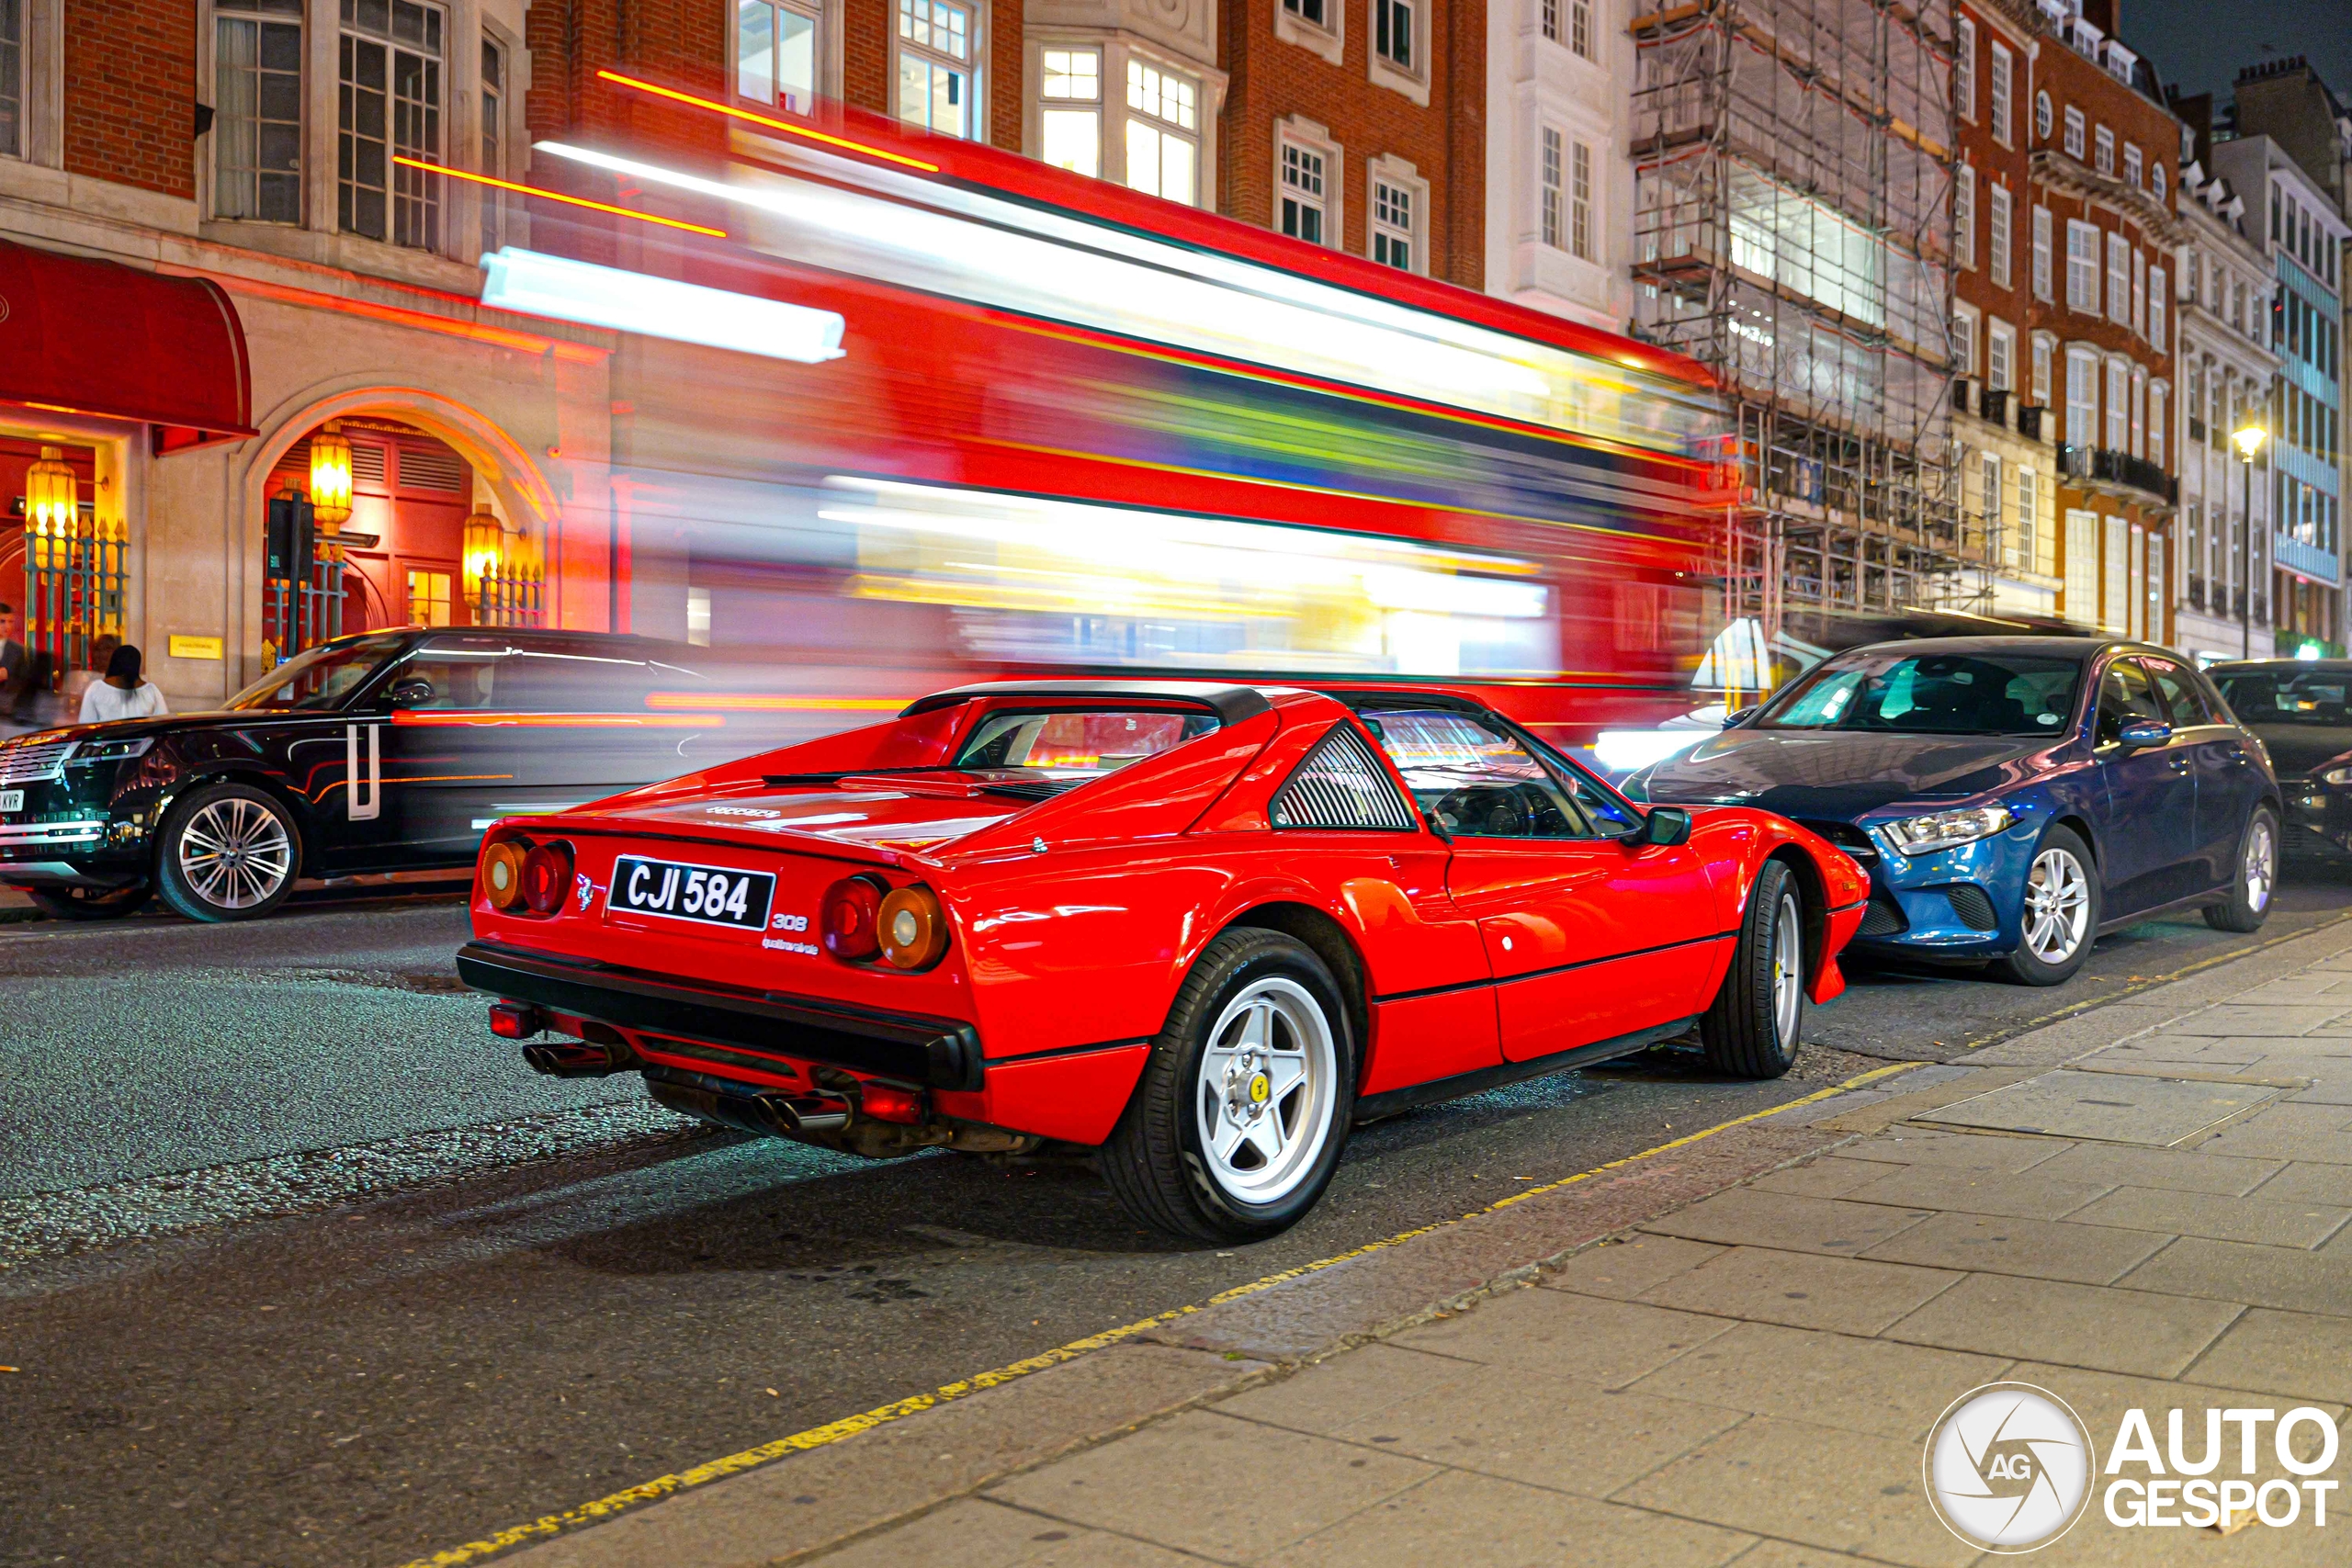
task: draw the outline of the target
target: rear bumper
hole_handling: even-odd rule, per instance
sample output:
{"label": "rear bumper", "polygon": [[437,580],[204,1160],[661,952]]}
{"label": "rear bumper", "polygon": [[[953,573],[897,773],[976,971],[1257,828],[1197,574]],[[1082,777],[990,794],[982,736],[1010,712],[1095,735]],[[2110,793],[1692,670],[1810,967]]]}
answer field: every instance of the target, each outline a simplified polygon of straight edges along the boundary
{"label": "rear bumper", "polygon": [[557,959],[499,944],[476,942],[462,947],[456,959],[459,977],[476,990],[662,1038],[663,1054],[702,1058],[722,1075],[730,1066],[773,1071],[777,1056],[840,1067],[864,1075],[944,1091],[978,1091],[984,1087],[979,1036],[971,1025],[955,1021],[854,1009],[746,988],[695,984],[588,961]]}

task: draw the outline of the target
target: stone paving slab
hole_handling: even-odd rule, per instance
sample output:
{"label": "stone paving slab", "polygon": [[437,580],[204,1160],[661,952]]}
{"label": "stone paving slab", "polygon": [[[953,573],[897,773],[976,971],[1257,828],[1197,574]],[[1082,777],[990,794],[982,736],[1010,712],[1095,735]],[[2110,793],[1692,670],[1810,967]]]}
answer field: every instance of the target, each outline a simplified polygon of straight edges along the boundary
{"label": "stone paving slab", "polygon": [[1737,1247],[1657,1283],[1639,1296],[1645,1303],[1722,1316],[1860,1335],[1873,1334],[1913,1312],[1963,1277],[1955,1271],[1755,1247]]}
{"label": "stone paving slab", "polygon": [[1875,1247],[1864,1256],[1875,1260],[1997,1274],[2027,1276],[2088,1285],[2110,1284],[2159,1250],[2166,1238],[2140,1231],[1956,1212],[1936,1214],[1922,1224]]}
{"label": "stone paving slab", "polygon": [[1757,1540],[1752,1535],[1631,1507],[1618,1506],[1466,1472],[1450,1472],[1317,1533],[1267,1560],[1269,1568],[1708,1568],[1733,1561]]}
{"label": "stone paving slab", "polygon": [[2159,1251],[2117,1282],[2129,1288],[2169,1294],[2215,1297],[2267,1307],[2352,1316],[2352,1255],[2267,1247],[2186,1236]]}
{"label": "stone paving slab", "polygon": [[2224,1158],[2207,1149],[2189,1151],[2086,1143],[2072,1146],[2053,1156],[2041,1169],[2053,1181],[2155,1188],[2242,1195],[2254,1190],[2286,1168],[2284,1161]]}
{"label": "stone paving slab", "polygon": [[1677,1213],[1646,1224],[1643,1228],[1657,1233],[1727,1245],[1745,1242],[1781,1249],[1853,1257],[1929,1218],[1928,1211],[1816,1199],[1736,1188],[1702,1201]]}
{"label": "stone paving slab", "polygon": [[[2048,1162],[2019,1176],[1984,1171],[1963,1172],[1917,1166],[1898,1168],[1867,1184],[1843,1193],[1851,1201],[2054,1221],[2074,1213],[2115,1190],[2113,1183],[2064,1181],[2047,1177]],[[1850,1167],[1863,1162],[1838,1162]]]}
{"label": "stone paving slab", "polygon": [[2185,1376],[2188,1382],[2254,1390],[2300,1399],[2352,1402],[2352,1318],[2255,1308],[2234,1323]]}
{"label": "stone paving slab", "polygon": [[2190,1079],[2153,1077],[2058,1069],[1917,1116],[1916,1120],[1938,1124],[2169,1147],[2204,1130],[2279,1097],[2284,1090]]}
{"label": "stone paving slab", "polygon": [[2154,1377],[2177,1377],[2219,1337],[2245,1309],[2238,1303],[2009,1276],[1975,1273],[1886,1331],[1892,1338],[1990,1355],[2002,1355]]}
{"label": "stone paving slab", "polygon": [[1634,1385],[1634,1392],[1902,1438],[1921,1438],[1937,1415],[1968,1389],[2001,1377],[2007,1359],[1864,1337],[1804,1331],[1761,1324],[1743,1324],[1666,1364]]}
{"label": "stone paving slab", "polygon": [[2309,1203],[2267,1201],[2262,1195],[2233,1197],[2149,1188],[2120,1187],[2075,1211],[2071,1218],[2079,1223],[2290,1247],[2315,1248],[2352,1219],[2352,1209]]}

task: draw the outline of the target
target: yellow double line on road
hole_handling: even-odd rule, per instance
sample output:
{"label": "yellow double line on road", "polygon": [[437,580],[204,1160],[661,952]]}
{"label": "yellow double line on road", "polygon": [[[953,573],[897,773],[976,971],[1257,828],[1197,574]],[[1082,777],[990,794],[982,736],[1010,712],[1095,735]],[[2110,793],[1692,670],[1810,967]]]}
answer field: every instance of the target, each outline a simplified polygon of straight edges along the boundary
{"label": "yellow double line on road", "polygon": [[460,1568],[516,1546],[601,1521],[678,1493],[753,1469],[796,1453],[808,1451],[1064,1363],[1204,1310],[1246,1297],[1434,1232],[1702,1142],[1735,1127],[1826,1100],[1925,1064],[1908,1061],[1878,1068],[1797,1099],[1771,1106],[1558,1180],[1530,1187],[1452,1220],[1416,1227],[1333,1256],[1268,1275],[1188,1305],[1082,1337],[1033,1357],[645,1483],[411,1562],[402,1568]]}

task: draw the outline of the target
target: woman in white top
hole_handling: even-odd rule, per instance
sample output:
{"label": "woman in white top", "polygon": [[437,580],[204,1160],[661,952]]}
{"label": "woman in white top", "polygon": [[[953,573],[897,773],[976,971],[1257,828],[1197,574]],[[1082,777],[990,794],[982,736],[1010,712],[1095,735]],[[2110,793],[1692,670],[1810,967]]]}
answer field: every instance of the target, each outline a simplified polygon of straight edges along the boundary
{"label": "woman in white top", "polygon": [[109,659],[104,679],[90,685],[83,696],[78,720],[85,724],[163,715],[169,711],[162,692],[153,684],[141,679],[142,656],[137,648],[127,645],[118,648]]}

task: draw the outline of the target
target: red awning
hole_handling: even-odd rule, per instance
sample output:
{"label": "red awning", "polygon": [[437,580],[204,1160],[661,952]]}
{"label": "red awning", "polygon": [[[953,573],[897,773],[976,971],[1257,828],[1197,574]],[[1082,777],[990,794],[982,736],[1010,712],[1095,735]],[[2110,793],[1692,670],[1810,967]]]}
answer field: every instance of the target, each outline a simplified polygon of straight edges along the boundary
{"label": "red awning", "polygon": [[165,450],[204,440],[252,436],[250,379],[243,328],[228,294],[210,280],[166,276],[120,264],[65,255],[0,240],[0,402],[143,422],[156,426],[157,446]]}

